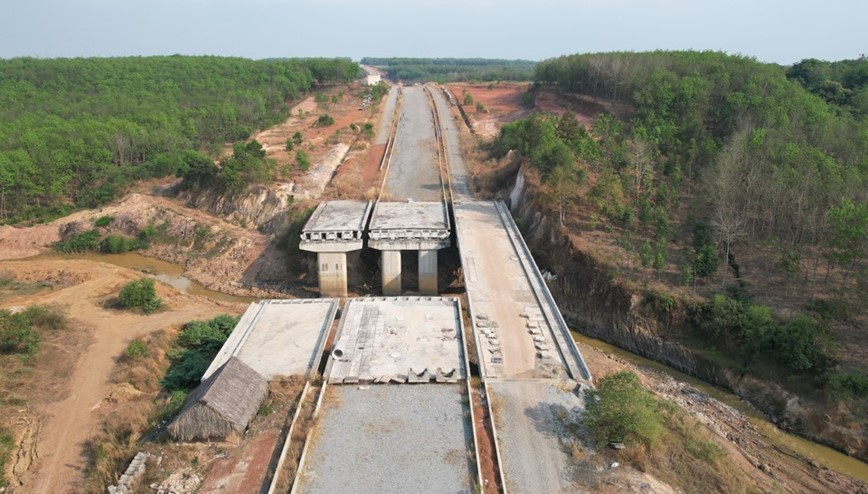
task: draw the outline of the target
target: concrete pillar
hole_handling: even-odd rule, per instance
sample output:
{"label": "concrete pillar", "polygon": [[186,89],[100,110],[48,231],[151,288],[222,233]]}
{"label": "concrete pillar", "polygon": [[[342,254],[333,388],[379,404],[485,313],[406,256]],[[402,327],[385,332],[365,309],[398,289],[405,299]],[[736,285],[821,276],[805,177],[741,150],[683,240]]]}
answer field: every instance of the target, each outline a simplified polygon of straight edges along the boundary
{"label": "concrete pillar", "polygon": [[401,250],[381,250],[382,260],[381,264],[382,278],[382,287],[383,295],[392,296],[401,295],[401,276],[402,272],[401,261]]}
{"label": "concrete pillar", "polygon": [[347,280],[346,253],[342,252],[335,253],[327,252],[318,252],[318,274],[320,293],[321,297],[347,297]]}
{"label": "concrete pillar", "polygon": [[438,250],[418,250],[418,276],[419,294],[433,296],[439,295],[438,284]]}

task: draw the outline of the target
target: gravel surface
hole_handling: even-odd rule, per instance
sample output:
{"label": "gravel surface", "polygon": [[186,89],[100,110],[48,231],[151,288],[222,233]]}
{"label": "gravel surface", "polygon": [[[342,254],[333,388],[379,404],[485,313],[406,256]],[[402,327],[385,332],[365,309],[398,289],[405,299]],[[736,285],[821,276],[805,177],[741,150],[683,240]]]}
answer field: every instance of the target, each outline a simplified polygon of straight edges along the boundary
{"label": "gravel surface", "polygon": [[440,200],[441,190],[433,117],[428,98],[422,86],[403,88],[403,102],[392,156],[385,184],[384,201],[403,201],[407,200],[436,202]]}
{"label": "gravel surface", "polygon": [[579,474],[562,439],[574,436],[579,423],[584,405],[583,400],[556,385],[539,381],[503,382],[489,380],[488,385],[494,411],[498,446],[507,489],[510,494],[533,493],[567,493],[581,491],[576,481]]}
{"label": "gravel surface", "polygon": [[385,144],[388,140],[391,128],[394,111],[397,102],[398,86],[392,86],[387,96],[386,103],[382,113],[382,119],[373,144]]}
{"label": "gravel surface", "polygon": [[329,386],[317,427],[312,433],[310,446],[302,473],[299,493],[470,493],[474,467],[469,460],[472,435],[468,406],[462,398],[459,385],[408,385]]}
{"label": "gravel surface", "polygon": [[455,200],[473,200],[469,187],[469,177],[461,154],[459,130],[457,126],[464,124],[454,119],[449,105],[442,93],[440,88],[432,88],[431,91],[440,116],[440,122],[445,142],[447,157],[450,169],[452,188]]}

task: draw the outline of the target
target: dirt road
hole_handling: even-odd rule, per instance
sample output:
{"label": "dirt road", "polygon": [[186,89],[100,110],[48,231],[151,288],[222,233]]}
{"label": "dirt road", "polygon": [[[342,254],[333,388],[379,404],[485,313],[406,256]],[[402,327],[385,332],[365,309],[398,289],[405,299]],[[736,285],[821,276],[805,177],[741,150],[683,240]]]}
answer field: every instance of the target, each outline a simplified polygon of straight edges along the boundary
{"label": "dirt road", "polygon": [[17,477],[23,484],[16,492],[41,493],[74,492],[76,483],[82,478],[82,469],[85,465],[84,448],[85,442],[98,425],[99,407],[111,388],[107,380],[115,361],[132,339],[170,326],[196,319],[209,318],[222,313],[239,313],[244,306],[182,294],[161,283],[156,289],[166,305],[166,310],[146,316],[104,308],[105,300],[115,296],[124,283],[140,276],[138,272],[101,263],[82,261],[45,260],[41,261],[8,261],[0,263],[0,269],[17,277],[39,277],[41,273],[63,272],[82,282],[71,286],[29,296],[8,298],[2,305],[8,307],[55,303],[67,306],[69,318],[91,331],[91,343],[78,355],[69,355],[77,361],[61,392],[42,403],[35,403],[42,426],[36,441],[36,459],[30,469]]}

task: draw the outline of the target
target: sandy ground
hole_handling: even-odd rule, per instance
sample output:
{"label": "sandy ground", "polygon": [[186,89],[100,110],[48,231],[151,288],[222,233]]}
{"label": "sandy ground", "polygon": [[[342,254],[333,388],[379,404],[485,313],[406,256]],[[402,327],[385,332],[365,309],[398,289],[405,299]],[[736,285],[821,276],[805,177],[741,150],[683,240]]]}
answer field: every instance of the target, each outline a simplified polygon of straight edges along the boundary
{"label": "sandy ground", "polygon": [[[490,85],[486,84],[453,83],[445,86],[452,92],[457,102],[463,102],[465,93],[469,93],[473,99],[474,103],[470,105],[464,105],[464,110],[473,124],[473,128],[477,135],[486,139],[495,137],[503,124],[529,115],[533,111],[521,105],[521,95],[527,91],[529,84],[525,83],[499,84]],[[476,103],[482,103],[483,107],[482,111],[477,110]]]}
{"label": "sandy ground", "polygon": [[3,302],[4,307],[57,303],[68,307],[69,318],[87,328],[91,342],[79,354],[68,356],[80,362],[72,370],[61,392],[37,406],[42,426],[38,437],[34,437],[36,460],[28,471],[18,475],[22,485],[20,492],[39,493],[71,492],[81,477],[85,461],[83,450],[86,440],[98,424],[98,411],[110,388],[107,379],[117,358],[134,338],[171,326],[224,313],[239,313],[244,307],[182,294],[165,285],[158,285],[158,293],[166,305],[166,309],[147,316],[104,308],[106,300],[115,297],[123,283],[141,276],[137,272],[105,264],[86,261],[8,261],[0,263],[0,269],[22,279],[35,273],[63,272],[80,277],[81,282],[67,287],[24,297],[12,297]]}
{"label": "sandy ground", "polygon": [[0,229],[0,260],[18,259],[50,251],[52,243],[60,240],[60,232],[74,224],[82,231],[93,228],[93,221],[104,215],[114,216],[115,220],[109,227],[110,231],[134,236],[146,226],[168,222],[166,241],[155,241],[143,254],[180,265],[184,268],[184,275],[211,289],[239,296],[261,295],[281,295],[265,287],[286,281],[286,256],[266,235],[251,228],[244,228],[197,209],[187,208],[170,198],[134,193],[121,201],[99,209],[81,211],[46,224],[20,228],[7,226]]}

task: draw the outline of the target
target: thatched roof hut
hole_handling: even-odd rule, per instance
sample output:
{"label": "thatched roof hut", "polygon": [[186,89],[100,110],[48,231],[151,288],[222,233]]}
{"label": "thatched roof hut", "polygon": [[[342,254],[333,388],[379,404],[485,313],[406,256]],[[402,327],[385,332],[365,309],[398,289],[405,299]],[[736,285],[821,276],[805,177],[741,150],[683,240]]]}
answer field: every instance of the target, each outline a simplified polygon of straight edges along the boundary
{"label": "thatched roof hut", "polygon": [[233,433],[242,434],[251,419],[255,416],[262,401],[266,398],[268,391],[267,381],[259,374],[237,358],[232,357],[227,362],[191,393],[183,409],[176,418],[168,427],[168,432],[174,439],[182,441],[224,439]]}

